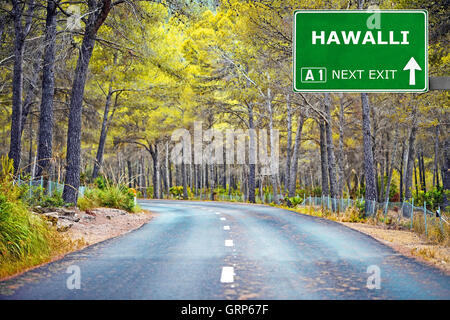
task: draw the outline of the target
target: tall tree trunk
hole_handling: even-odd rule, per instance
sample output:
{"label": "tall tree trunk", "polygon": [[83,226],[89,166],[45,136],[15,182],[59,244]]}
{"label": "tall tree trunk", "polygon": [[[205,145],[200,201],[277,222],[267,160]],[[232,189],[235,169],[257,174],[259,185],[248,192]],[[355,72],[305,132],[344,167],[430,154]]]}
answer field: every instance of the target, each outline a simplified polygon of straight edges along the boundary
{"label": "tall tree trunk", "polygon": [[[40,70],[41,66],[40,59],[36,58],[33,63],[31,79],[30,79],[26,88],[26,93],[25,98],[23,102],[22,114],[21,131],[22,131],[21,138],[25,127],[25,123],[33,107],[34,101],[38,93],[38,81],[40,77]],[[40,57],[40,50],[38,50],[38,54]]]}
{"label": "tall tree trunk", "polygon": [[[184,162],[184,154],[182,158],[181,169],[182,180],[183,192],[183,199],[186,200],[188,199],[187,185],[186,170],[186,165]],[[183,148],[183,153],[185,152]]]}
{"label": "tall tree trunk", "polygon": [[252,203],[256,203],[255,194],[255,178],[256,174],[255,170],[256,162],[256,151],[257,145],[256,138],[256,134],[254,130],[254,121],[253,106],[250,102],[248,105],[249,131],[250,129],[249,138],[249,165],[248,184],[248,188],[249,192],[248,197],[248,201]]}
{"label": "tall tree trunk", "polygon": [[82,105],[87,74],[89,63],[95,44],[95,37],[98,30],[107,17],[111,8],[111,0],[104,0],[100,1],[89,1],[88,4],[90,13],[87,21],[75,72],[71,95],[67,140],[67,149],[66,158],[67,162],[65,182],[63,194],[63,198],[66,203],[77,203],[78,194],[78,190],[80,183],[81,142],[81,127]]}
{"label": "tall tree trunk", "polygon": [[[374,159],[373,155],[372,142],[371,128],[370,119],[370,109],[368,95],[367,93],[361,93],[362,113],[363,144],[364,146],[364,165],[365,187],[365,199],[372,201],[376,201],[377,195],[375,176]],[[370,207],[367,200],[365,203],[365,213],[367,213]]]}
{"label": "tall tree trunk", "polygon": [[439,187],[439,176],[438,167],[439,147],[439,139],[440,129],[438,124],[436,127],[435,125],[435,135],[434,154],[434,160],[433,179],[433,187]]}
{"label": "tall tree trunk", "polygon": [[215,187],[214,170],[214,165],[213,163],[209,165],[208,168],[210,171],[208,175],[209,176],[210,186],[210,200],[214,200],[214,191]]}
{"label": "tall tree trunk", "polygon": [[166,141],[165,148],[165,166],[166,174],[165,172],[166,186],[166,192],[168,196],[169,192],[171,185],[171,174],[169,173],[170,169],[169,154],[169,143],[170,142]]}
{"label": "tall tree trunk", "polygon": [[[14,61],[12,85],[12,111],[11,124],[10,143],[9,158],[14,161],[14,173],[17,174],[20,167],[21,153],[22,114],[23,110],[23,103],[22,99],[23,89],[23,59],[25,39],[31,27],[32,15],[35,5],[34,0],[29,3],[27,12],[24,14],[24,9],[25,5],[22,8],[22,1],[12,0],[12,11],[14,23]],[[23,25],[22,20],[24,15],[25,15],[25,26]]]}
{"label": "tall tree trunk", "polygon": [[31,115],[29,118],[29,147],[28,166],[28,172],[30,173],[32,172],[33,154],[32,156],[33,148],[33,116],[31,113]]}
{"label": "tall tree trunk", "polygon": [[337,197],[336,169],[336,164],[334,152],[334,147],[332,135],[331,107],[331,98],[329,93],[325,93],[325,109],[326,117],[327,121],[325,123],[326,135],[327,147],[328,165],[330,188],[330,195],[333,199]]}
{"label": "tall tree trunk", "polygon": [[293,157],[292,162],[290,165],[289,189],[289,197],[293,197],[295,196],[297,177],[298,165],[298,161],[300,153],[301,139],[303,126],[304,124],[305,118],[301,112],[298,116],[297,125],[296,135],[294,143]]}
{"label": "tall tree trunk", "polygon": [[412,195],[412,176],[414,164],[415,154],[415,141],[417,129],[417,111],[415,107],[412,112],[412,118],[413,118],[412,122],[411,131],[409,136],[409,140],[408,145],[409,143],[408,151],[407,164],[405,178],[405,199],[407,200],[411,199]]}
{"label": "tall tree trunk", "polygon": [[390,164],[388,165],[389,169],[386,186],[385,198],[385,202],[389,202],[389,196],[391,183],[394,165],[397,154],[398,128],[396,128],[395,133],[395,135],[393,143],[394,149],[392,153],[391,154]]}
{"label": "tall tree trunk", "polygon": [[[279,204],[278,193],[278,170],[274,169],[279,167],[277,161],[279,160],[274,157],[278,153],[276,149],[279,146],[275,142],[274,130],[273,125],[273,111],[271,91],[269,86],[267,90],[267,97],[266,101],[267,105],[267,109],[269,114],[269,125],[270,147],[271,151],[270,158],[270,169],[271,179],[273,191],[273,199],[275,204]],[[268,77],[269,81],[271,79]]]}
{"label": "tall tree trunk", "polygon": [[420,158],[422,171],[422,178],[421,182],[422,190],[425,192],[427,192],[426,185],[426,171],[424,163],[423,149],[422,149],[420,154]]}
{"label": "tall tree trunk", "polygon": [[[344,136],[345,118],[344,109],[345,107],[343,99],[343,94],[340,99],[339,120],[339,133],[338,156],[338,168],[339,172],[338,177],[339,175],[338,188],[338,196],[341,197],[343,196],[344,183],[345,179],[344,170]],[[349,191],[350,193],[350,188]]]}
{"label": "tall tree trunk", "polygon": [[223,170],[222,171],[222,187],[225,191],[226,190],[227,184],[227,178],[226,180],[227,174],[227,170],[226,155],[226,151],[224,147],[223,150],[223,156],[224,162],[222,166]]}
{"label": "tall tree trunk", "polygon": [[443,190],[443,209],[448,211],[449,210],[448,206],[450,205],[449,201],[450,181],[450,139],[446,139],[444,143],[443,157],[444,162],[442,168],[443,168],[442,172]]}
{"label": "tall tree trunk", "polygon": [[320,147],[321,169],[321,183],[322,193],[325,197],[329,195],[329,186],[328,179],[329,175],[328,168],[328,159],[326,145],[326,133],[324,121],[325,120],[321,119],[319,121],[320,137],[320,141],[319,143]]}
{"label": "tall tree trunk", "polygon": [[56,36],[56,26],[57,6],[55,0],[49,0],[47,4],[46,29],[45,34],[45,46],[43,64],[42,89],[42,96],[40,109],[38,147],[38,167],[37,176],[48,176],[50,160],[52,156],[53,122],[53,102],[55,81],[54,80],[55,46]]}
{"label": "tall tree trunk", "polygon": [[128,176],[128,184],[129,188],[132,188],[132,179],[133,181],[132,175],[133,177],[132,172],[132,167],[131,162],[128,158],[127,160]]}
{"label": "tall tree trunk", "polygon": [[153,146],[151,144],[149,149],[153,162],[153,198],[156,199],[160,199],[160,166],[159,161],[158,146],[156,142]]}
{"label": "tall tree trunk", "polygon": [[384,172],[386,164],[386,159],[383,159],[381,163],[380,170],[380,182],[378,198],[381,202],[383,200],[384,196],[384,188],[385,190],[384,181]]}
{"label": "tall tree trunk", "polygon": [[107,135],[108,127],[109,110],[110,108],[112,95],[113,95],[112,89],[112,85],[110,85],[109,88],[104,109],[104,113],[102,123],[101,131],[99,141],[96,158],[94,165],[92,176],[92,179],[95,179],[98,175],[100,168],[102,164],[105,144]]}
{"label": "tall tree trunk", "polygon": [[[288,94],[286,95],[287,117],[287,140],[286,163],[285,184],[285,192],[289,193],[290,187],[290,175],[291,159],[292,137],[292,116],[290,100],[290,95]],[[289,196],[291,196],[290,193]]]}
{"label": "tall tree trunk", "polygon": [[[413,160],[414,162],[413,168],[414,172],[414,183],[416,191],[416,196],[418,196],[419,192],[418,186],[417,171],[416,166],[415,159]],[[419,162],[420,164],[420,161]]]}
{"label": "tall tree trunk", "polygon": [[400,201],[403,201],[404,198],[403,193],[403,172],[405,153],[405,144],[403,141],[402,146],[402,151],[400,165],[399,183],[399,187]]}

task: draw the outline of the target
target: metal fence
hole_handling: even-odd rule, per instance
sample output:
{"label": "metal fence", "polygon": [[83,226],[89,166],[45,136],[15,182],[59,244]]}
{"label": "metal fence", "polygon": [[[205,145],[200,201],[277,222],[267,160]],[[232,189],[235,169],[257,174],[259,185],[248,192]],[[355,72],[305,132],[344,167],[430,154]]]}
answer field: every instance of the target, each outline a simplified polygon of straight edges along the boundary
{"label": "metal fence", "polygon": [[439,229],[443,233],[447,232],[450,222],[448,217],[440,208],[436,211],[432,211],[426,208],[426,203],[419,207],[414,205],[414,199],[409,202],[405,201],[401,202],[389,202],[379,203],[373,200],[366,200],[363,198],[356,199],[342,198],[336,199],[328,196],[316,197],[309,196],[304,198],[300,205],[304,207],[314,207],[328,210],[338,214],[345,211],[349,208],[354,207],[365,211],[365,216],[383,220],[386,223],[408,227],[428,236],[429,230],[434,230]]}
{"label": "metal fence", "polygon": [[[26,194],[30,199],[35,194],[39,192],[43,192],[41,190],[45,189],[45,194],[49,196],[53,195],[57,192],[62,193],[64,188],[64,184],[61,184],[57,182],[48,180],[47,182],[41,175],[41,177],[37,177],[33,179],[27,180],[23,180],[19,177],[15,182],[16,185],[21,186],[27,185],[28,189]],[[83,197],[86,187],[81,185],[78,190],[79,194],[79,197]]]}

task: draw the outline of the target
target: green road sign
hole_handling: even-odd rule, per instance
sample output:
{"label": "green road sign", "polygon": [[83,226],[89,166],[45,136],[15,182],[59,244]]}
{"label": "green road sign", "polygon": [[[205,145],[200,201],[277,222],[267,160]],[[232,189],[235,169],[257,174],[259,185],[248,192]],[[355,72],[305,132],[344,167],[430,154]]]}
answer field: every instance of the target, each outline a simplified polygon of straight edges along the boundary
{"label": "green road sign", "polygon": [[293,90],[300,92],[428,92],[428,59],[427,55],[428,41],[428,23],[427,10],[376,10],[372,11],[352,10],[298,10],[294,12],[293,47],[293,69],[294,77]]}

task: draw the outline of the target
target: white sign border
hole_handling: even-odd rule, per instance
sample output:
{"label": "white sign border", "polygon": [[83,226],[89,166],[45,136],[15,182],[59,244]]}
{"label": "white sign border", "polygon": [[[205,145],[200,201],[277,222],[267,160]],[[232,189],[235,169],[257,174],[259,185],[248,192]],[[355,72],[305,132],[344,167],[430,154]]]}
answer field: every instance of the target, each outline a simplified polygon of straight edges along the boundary
{"label": "white sign border", "polygon": [[[292,32],[293,39],[292,43],[293,43],[293,92],[324,92],[322,93],[331,92],[374,92],[383,93],[390,92],[399,93],[403,92],[418,93],[424,93],[429,91],[428,66],[428,11],[424,9],[408,10],[388,10],[384,9],[370,10],[299,10],[294,10],[293,17],[293,34]],[[420,13],[424,14],[425,22],[425,70],[424,74],[425,78],[425,87],[422,89],[296,89],[296,57],[295,53],[296,47],[296,15],[302,13],[364,13],[373,12],[375,11],[382,13]]]}

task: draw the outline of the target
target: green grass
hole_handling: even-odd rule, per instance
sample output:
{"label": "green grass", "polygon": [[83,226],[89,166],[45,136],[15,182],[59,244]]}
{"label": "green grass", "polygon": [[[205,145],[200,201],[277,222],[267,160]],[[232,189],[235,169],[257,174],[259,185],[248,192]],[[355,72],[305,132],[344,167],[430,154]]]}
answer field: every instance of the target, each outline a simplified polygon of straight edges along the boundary
{"label": "green grass", "polygon": [[56,256],[69,251],[76,247],[76,244],[71,241],[58,232],[38,215],[31,213],[27,206],[20,198],[21,190],[12,184],[12,176],[10,173],[9,162],[6,158],[2,158],[2,172],[0,172],[0,279],[36,265],[49,261]]}
{"label": "green grass", "polygon": [[79,199],[77,204],[80,210],[85,210],[92,209],[98,207],[104,207],[115,208],[125,210],[129,212],[139,212],[141,209],[134,202],[134,195],[128,188],[123,186],[108,185],[101,188],[94,188],[86,190],[84,196]]}

